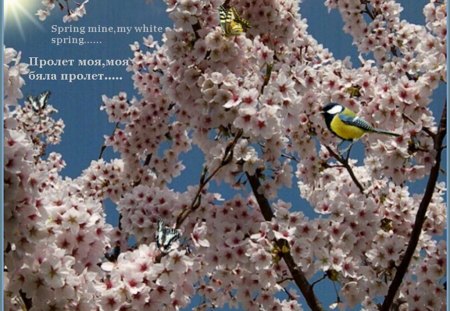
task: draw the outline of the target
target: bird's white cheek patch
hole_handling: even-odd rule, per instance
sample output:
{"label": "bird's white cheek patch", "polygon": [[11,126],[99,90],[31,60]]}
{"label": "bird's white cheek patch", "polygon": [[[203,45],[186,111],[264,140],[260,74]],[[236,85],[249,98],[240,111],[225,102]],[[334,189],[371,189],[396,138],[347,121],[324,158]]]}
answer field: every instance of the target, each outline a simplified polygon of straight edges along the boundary
{"label": "bird's white cheek patch", "polygon": [[333,108],[327,111],[327,113],[332,114],[332,115],[337,114],[343,111],[343,108],[340,106],[334,106]]}

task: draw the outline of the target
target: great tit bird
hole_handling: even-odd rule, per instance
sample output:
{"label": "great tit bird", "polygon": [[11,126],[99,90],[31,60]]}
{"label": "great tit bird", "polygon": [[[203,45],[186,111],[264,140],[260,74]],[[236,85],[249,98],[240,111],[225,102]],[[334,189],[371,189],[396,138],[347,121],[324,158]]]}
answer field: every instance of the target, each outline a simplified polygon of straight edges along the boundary
{"label": "great tit bird", "polygon": [[392,136],[400,136],[399,134],[375,128],[366,121],[356,116],[354,112],[347,108],[337,103],[329,103],[321,110],[326,124],[330,131],[340,138],[349,141],[357,140],[362,137],[366,133],[375,133],[384,134]]}

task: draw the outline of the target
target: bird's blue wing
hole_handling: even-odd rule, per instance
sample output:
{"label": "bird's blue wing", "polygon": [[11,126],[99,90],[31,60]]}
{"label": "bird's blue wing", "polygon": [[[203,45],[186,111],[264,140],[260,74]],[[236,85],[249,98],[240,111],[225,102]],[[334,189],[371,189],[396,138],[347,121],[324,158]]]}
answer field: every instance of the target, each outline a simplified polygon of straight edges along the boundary
{"label": "bird's blue wing", "polygon": [[348,125],[357,127],[362,129],[366,131],[373,131],[375,130],[369,123],[362,119],[358,117],[350,116],[342,114],[339,114],[339,117],[342,122]]}

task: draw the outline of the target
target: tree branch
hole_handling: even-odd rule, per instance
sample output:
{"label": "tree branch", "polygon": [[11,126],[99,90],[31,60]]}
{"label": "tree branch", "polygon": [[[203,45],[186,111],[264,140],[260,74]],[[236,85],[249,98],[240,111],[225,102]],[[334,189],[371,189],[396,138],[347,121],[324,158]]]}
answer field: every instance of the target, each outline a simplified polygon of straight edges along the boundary
{"label": "tree branch", "polygon": [[[322,311],[323,308],[314,293],[313,288],[309,283],[305,275],[296,264],[290,252],[280,252],[281,257],[283,258],[295,282],[299,288],[312,311]],[[246,174],[263,216],[266,221],[270,221],[274,216],[274,214],[272,210],[269,202],[266,197],[258,192],[261,185],[258,177],[254,175],[249,175],[247,172]],[[284,243],[282,239],[276,239],[275,241],[277,246],[282,250]]]}
{"label": "tree branch", "polygon": [[366,2],[365,7],[365,8],[362,12],[362,13],[366,13],[373,21],[375,19],[375,15],[373,13],[370,9],[370,8]]}
{"label": "tree branch", "polygon": [[311,284],[311,287],[313,287],[317,284],[321,282],[323,280],[327,278],[327,274],[325,272],[324,275],[319,279],[315,281]]}
{"label": "tree branch", "polygon": [[[431,130],[426,127],[422,127],[422,130],[431,137],[434,138],[435,136],[435,135]],[[404,113],[402,113],[402,117],[410,122],[414,125],[418,124],[412,119]]]}
{"label": "tree branch", "polygon": [[179,228],[183,222],[187,219],[187,217],[199,207],[201,202],[201,194],[203,190],[209,182],[221,169],[232,161],[233,157],[234,148],[237,143],[242,136],[243,132],[244,131],[240,130],[239,131],[234,138],[226,147],[220,165],[208,176],[206,176],[207,172],[205,168],[200,179],[200,184],[196,194],[191,204],[187,209],[183,210],[177,218],[176,223],[176,228]]}
{"label": "tree branch", "polygon": [[332,156],[340,163],[346,168],[350,176],[356,185],[359,189],[362,194],[364,194],[364,188],[356,177],[352,169],[347,160],[340,156],[335,152],[328,146],[325,146]]}
{"label": "tree branch", "polygon": [[[98,158],[98,160],[102,159],[104,151],[106,150],[106,145],[104,142],[101,147],[100,152]],[[119,122],[118,121],[115,125],[114,129],[111,135],[112,136],[114,135],[116,131],[119,126]]]}
{"label": "tree branch", "polygon": [[388,292],[380,309],[380,311],[388,311],[390,310],[398,290],[401,285],[417,246],[426,216],[427,210],[432,198],[439,174],[441,159],[441,154],[443,141],[446,134],[446,115],[447,111],[445,102],[437,134],[434,139],[434,149],[436,153],[435,163],[431,169],[430,175],[425,192],[416,215],[414,226],[411,233],[411,237],[401,262],[397,269],[394,279],[389,287]]}

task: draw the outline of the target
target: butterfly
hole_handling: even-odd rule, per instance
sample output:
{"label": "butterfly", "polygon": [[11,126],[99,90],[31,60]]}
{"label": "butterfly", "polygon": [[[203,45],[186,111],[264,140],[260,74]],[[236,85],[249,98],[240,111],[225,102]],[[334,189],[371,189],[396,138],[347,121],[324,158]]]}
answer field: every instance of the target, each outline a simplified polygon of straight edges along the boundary
{"label": "butterfly", "polygon": [[220,24],[225,35],[226,36],[236,36],[246,31],[246,29],[250,28],[250,25],[248,21],[240,17],[238,13],[234,7],[227,9],[223,6],[220,6],[219,10],[219,14]]}
{"label": "butterfly", "polygon": [[165,226],[164,222],[160,219],[159,218],[157,225],[157,229],[155,233],[155,238],[157,246],[157,247],[165,253],[167,253],[171,250],[172,244],[180,239],[180,232],[176,229],[170,228]]}
{"label": "butterfly", "polygon": [[38,112],[42,110],[46,107],[48,100],[51,94],[51,92],[49,91],[44,91],[37,96],[35,97],[31,96],[31,95],[27,97],[27,100],[30,104],[32,108],[35,112]]}

